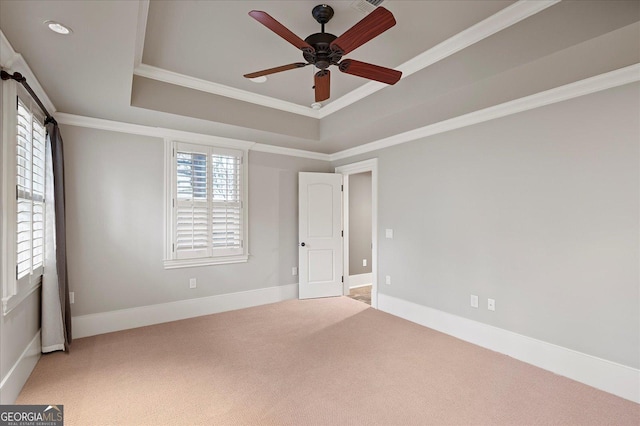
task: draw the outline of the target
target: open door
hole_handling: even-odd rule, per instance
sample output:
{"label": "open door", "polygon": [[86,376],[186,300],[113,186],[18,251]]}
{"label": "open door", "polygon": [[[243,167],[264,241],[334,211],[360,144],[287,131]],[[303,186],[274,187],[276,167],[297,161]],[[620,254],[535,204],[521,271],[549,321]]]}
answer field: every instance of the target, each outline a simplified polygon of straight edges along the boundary
{"label": "open door", "polygon": [[342,198],[342,175],[338,174],[300,172],[299,177],[299,299],[339,296],[343,294],[343,283]]}

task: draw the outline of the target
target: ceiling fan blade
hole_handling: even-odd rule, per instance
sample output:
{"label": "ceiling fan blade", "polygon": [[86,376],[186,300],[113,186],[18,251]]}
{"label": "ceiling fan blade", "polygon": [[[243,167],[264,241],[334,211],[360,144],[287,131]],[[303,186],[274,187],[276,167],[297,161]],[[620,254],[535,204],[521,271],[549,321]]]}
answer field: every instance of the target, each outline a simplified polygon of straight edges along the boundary
{"label": "ceiling fan blade", "polygon": [[314,48],[291,31],[268,14],[262,11],[253,10],[249,12],[250,16],[265,26],[290,43],[299,49],[312,53],[315,51]]}
{"label": "ceiling fan blade", "polygon": [[331,49],[338,52],[342,55],[344,55],[350,52],[384,32],[395,25],[396,23],[392,13],[383,7],[378,7],[372,12],[336,39],[331,44]]}
{"label": "ceiling fan blade", "polygon": [[321,102],[330,98],[330,71],[327,69],[320,71],[316,73],[314,78],[315,90],[315,102]]}
{"label": "ceiling fan blade", "polygon": [[300,68],[310,64],[307,63],[299,62],[298,63],[294,63],[277,67],[272,68],[259,71],[243,75],[244,77],[249,79],[272,74],[288,70]]}
{"label": "ceiling fan blade", "polygon": [[345,59],[339,63],[339,70],[342,72],[377,81],[391,85],[393,85],[399,81],[402,75],[402,72],[396,70],[351,59]]}

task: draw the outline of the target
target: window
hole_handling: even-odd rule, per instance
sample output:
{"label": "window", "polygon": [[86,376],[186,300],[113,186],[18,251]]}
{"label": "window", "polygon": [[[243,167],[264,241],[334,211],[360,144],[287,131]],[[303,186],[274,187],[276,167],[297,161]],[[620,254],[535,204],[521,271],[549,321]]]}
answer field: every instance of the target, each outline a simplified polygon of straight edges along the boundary
{"label": "window", "polygon": [[42,275],[44,251],[44,206],[45,172],[45,129],[41,119],[31,111],[19,97],[17,107],[16,169],[16,277],[19,286],[22,282],[37,280]]}
{"label": "window", "polygon": [[213,264],[241,262],[247,261],[246,234],[246,171],[244,165],[245,152],[241,150],[179,142],[170,142],[171,146],[169,169],[171,176],[168,212],[169,222],[167,228],[168,238],[165,268]]}
{"label": "window", "polygon": [[2,87],[2,116],[3,122],[2,145],[2,200],[3,204],[2,239],[2,293],[3,311],[5,315],[40,285],[44,267],[45,213],[45,167],[46,133],[43,114],[28,94],[14,82],[5,82]]}

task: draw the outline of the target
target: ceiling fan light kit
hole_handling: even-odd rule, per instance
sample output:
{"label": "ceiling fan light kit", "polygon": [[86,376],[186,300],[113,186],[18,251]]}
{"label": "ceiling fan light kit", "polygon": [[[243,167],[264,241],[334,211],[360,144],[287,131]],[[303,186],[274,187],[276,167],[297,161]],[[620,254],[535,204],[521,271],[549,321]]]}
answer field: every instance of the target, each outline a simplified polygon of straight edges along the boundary
{"label": "ceiling fan light kit", "polygon": [[322,4],[314,7],[312,11],[312,16],[321,26],[321,32],[312,34],[303,40],[265,12],[253,10],[248,14],[253,18],[302,51],[303,57],[306,62],[299,62],[267,69],[261,71],[245,74],[244,77],[251,79],[293,69],[314,65],[319,71],[314,75],[315,104],[330,99],[330,66],[335,64],[341,72],[392,85],[398,82],[402,75],[400,71],[351,59],[342,60],[342,57],[394,26],[396,22],[391,12],[382,7],[378,7],[371,13],[361,20],[339,37],[325,32],[325,24],[329,22],[335,13],[330,5]]}

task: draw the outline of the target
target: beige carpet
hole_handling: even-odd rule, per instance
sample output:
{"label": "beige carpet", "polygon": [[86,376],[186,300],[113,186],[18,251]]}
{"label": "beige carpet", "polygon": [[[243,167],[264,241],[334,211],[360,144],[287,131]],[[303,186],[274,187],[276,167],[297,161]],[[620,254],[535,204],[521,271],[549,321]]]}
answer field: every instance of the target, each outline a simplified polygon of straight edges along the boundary
{"label": "beige carpet", "polygon": [[639,425],[640,417],[639,405],[493,352],[375,310],[362,303],[343,297],[301,301],[292,301],[75,340],[70,354],[56,353],[42,357],[17,400],[21,404],[64,404],[65,425],[409,425],[418,424],[495,425]]}

